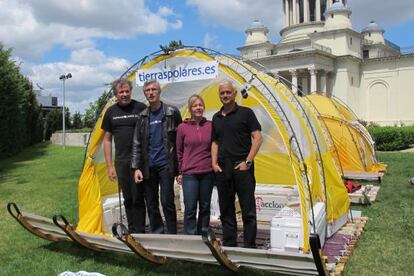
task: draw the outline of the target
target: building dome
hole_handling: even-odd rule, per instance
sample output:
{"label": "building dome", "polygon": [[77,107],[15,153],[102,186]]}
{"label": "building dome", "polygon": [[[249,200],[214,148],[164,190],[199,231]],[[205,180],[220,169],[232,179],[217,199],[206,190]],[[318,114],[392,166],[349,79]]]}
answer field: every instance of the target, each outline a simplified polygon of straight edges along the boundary
{"label": "building dome", "polygon": [[326,10],[324,15],[325,15],[326,18],[329,14],[338,13],[347,13],[351,14],[352,13],[351,9],[345,6],[344,5],[342,2],[335,2]]}
{"label": "building dome", "polygon": [[247,36],[246,38],[245,45],[250,45],[268,42],[268,40],[267,35],[269,31],[267,27],[262,24],[259,20],[254,20],[251,25],[247,28],[245,32]]}
{"label": "building dome", "polygon": [[384,33],[384,29],[378,25],[375,21],[370,21],[370,22],[366,27],[362,29],[361,33],[375,32],[379,32]]}
{"label": "building dome", "polygon": [[258,20],[254,20],[250,26],[250,27],[247,28],[245,32],[247,32],[246,33],[255,31],[264,32],[266,34],[269,32],[268,28],[261,23],[262,22]]}

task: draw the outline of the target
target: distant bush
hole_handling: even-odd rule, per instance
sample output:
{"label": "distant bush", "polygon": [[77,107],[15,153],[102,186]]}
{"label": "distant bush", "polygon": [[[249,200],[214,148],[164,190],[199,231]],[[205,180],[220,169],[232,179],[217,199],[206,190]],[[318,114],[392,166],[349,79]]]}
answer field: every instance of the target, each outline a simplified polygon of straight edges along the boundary
{"label": "distant bush", "polygon": [[367,127],[373,138],[376,144],[376,149],[382,151],[392,151],[406,149],[414,146],[414,126],[390,126],[382,127],[375,125]]}

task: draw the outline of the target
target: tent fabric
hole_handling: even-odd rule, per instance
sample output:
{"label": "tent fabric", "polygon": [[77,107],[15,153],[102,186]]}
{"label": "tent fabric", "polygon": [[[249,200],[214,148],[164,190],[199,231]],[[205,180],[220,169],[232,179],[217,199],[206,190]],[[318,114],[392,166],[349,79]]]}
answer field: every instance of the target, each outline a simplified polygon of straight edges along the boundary
{"label": "tent fabric", "polygon": [[[117,182],[113,183],[110,182],[107,176],[106,164],[103,158],[103,154],[102,141],[104,133],[101,127],[103,116],[100,116],[92,133],[88,147],[86,159],[79,182],[78,187],[79,218],[77,230],[88,233],[97,234],[106,234],[103,228],[103,223],[102,196],[112,194],[117,192]],[[115,99],[111,99],[103,109],[102,114],[106,112],[107,108],[115,103]]]}
{"label": "tent fabric", "polygon": [[[219,54],[212,55],[192,49],[185,49],[157,56],[140,67],[141,69],[158,68],[205,61],[216,61],[219,65],[219,72],[217,78],[163,84],[161,97],[163,102],[177,106],[184,117],[188,116],[187,99],[193,94],[198,94],[202,96],[206,105],[205,116],[211,119],[213,114],[221,107],[217,91],[220,83],[226,80],[232,80],[238,92],[249,83],[249,96],[246,100],[239,94],[236,100],[239,104],[250,107],[255,113],[262,126],[263,143],[260,150],[255,159],[256,179],[259,184],[289,186],[297,186],[300,197],[300,209],[303,225],[303,252],[309,252],[309,221],[312,221],[312,215],[309,211],[313,204],[317,202],[326,202],[328,222],[333,222],[347,212],[349,208],[349,200],[340,175],[337,170],[317,119],[299,100],[292,98],[289,89],[283,84],[237,59]],[[102,115],[92,134],[85,165],[79,183],[79,221],[77,229],[88,233],[105,234],[102,225],[102,196],[117,192],[117,185],[108,180],[102,146],[103,131],[99,128],[102,121]],[[142,88],[135,83],[133,89],[133,98],[146,103]],[[133,71],[127,76],[131,80],[135,80],[137,74]],[[101,114],[115,101],[111,100]]]}
{"label": "tent fabric", "polygon": [[348,173],[356,174],[361,173],[371,173],[375,174],[386,171],[386,165],[377,161],[375,151],[373,140],[365,127],[361,124],[353,113],[347,107],[337,100],[333,98],[329,98],[321,95],[313,94],[306,97],[317,110],[319,119],[328,129],[332,142],[331,148],[332,156],[336,159],[336,163],[339,165],[345,176]]}

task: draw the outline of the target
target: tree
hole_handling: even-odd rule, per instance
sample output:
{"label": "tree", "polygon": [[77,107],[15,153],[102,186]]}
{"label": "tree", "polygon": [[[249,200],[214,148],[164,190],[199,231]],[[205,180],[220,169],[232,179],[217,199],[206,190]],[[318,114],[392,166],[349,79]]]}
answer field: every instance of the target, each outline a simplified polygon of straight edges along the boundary
{"label": "tree", "polygon": [[184,46],[181,40],[177,41],[173,40],[167,45],[160,45],[161,50],[164,51],[165,54],[169,54],[169,53],[174,51],[180,49],[184,48]]}
{"label": "tree", "polygon": [[73,115],[72,120],[72,128],[76,129],[80,129],[83,128],[83,124],[82,119],[80,112],[77,112]]}
{"label": "tree", "polygon": [[[55,131],[62,130],[62,123],[63,125],[62,118],[62,110],[60,109],[55,109],[51,111],[46,115],[46,131],[45,140],[50,140],[50,138]],[[70,115],[68,107],[65,107],[65,129],[69,129],[71,125],[70,122]]]}
{"label": "tree", "polygon": [[102,95],[94,102],[89,104],[89,106],[86,110],[85,116],[83,122],[85,127],[93,128],[108,100],[112,98],[113,95],[111,91],[104,91]]}
{"label": "tree", "polygon": [[15,154],[25,147],[34,143],[41,141],[42,137],[42,125],[40,117],[40,108],[34,95],[30,81],[20,73],[20,69],[11,58],[11,49],[4,49],[3,45],[0,43],[0,133],[0,158],[2,158]]}

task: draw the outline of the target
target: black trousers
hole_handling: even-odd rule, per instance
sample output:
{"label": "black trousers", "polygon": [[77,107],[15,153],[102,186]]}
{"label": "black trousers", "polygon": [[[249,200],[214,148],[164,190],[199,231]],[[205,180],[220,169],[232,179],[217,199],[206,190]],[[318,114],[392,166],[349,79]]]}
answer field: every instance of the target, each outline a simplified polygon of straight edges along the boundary
{"label": "black trousers", "polygon": [[254,167],[252,166],[247,170],[242,171],[234,169],[235,163],[231,162],[218,162],[223,171],[220,173],[216,173],[216,183],[218,191],[220,212],[221,213],[220,217],[223,228],[223,246],[237,246],[237,224],[235,212],[235,194],[238,196],[242,214],[244,241],[244,247],[251,248],[256,248],[257,221],[256,216],[255,189],[256,184],[254,174]]}
{"label": "black trousers", "polygon": [[125,210],[128,222],[128,228],[130,233],[145,233],[145,223],[146,209],[144,197],[144,189],[142,184],[136,184],[134,180],[134,173],[130,166],[131,166],[130,161],[125,162],[123,161],[115,161],[115,168],[117,175],[118,180],[123,194]]}
{"label": "black trousers", "polygon": [[151,233],[164,233],[164,226],[159,207],[159,191],[160,189],[161,202],[167,227],[167,234],[177,234],[177,220],[174,190],[174,178],[169,171],[168,165],[163,166],[150,168],[150,178],[144,181],[145,189],[145,193],[148,210],[148,214],[150,222]]}

